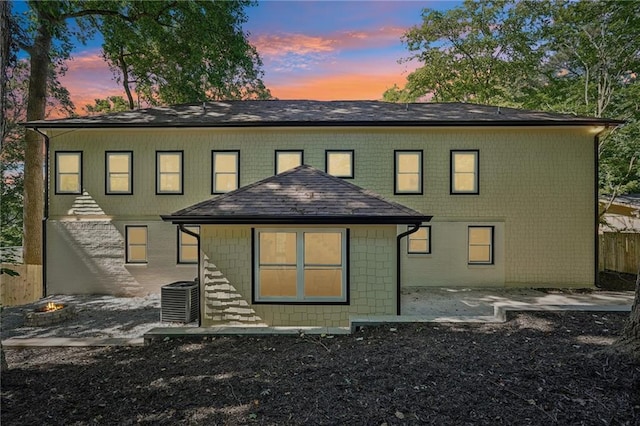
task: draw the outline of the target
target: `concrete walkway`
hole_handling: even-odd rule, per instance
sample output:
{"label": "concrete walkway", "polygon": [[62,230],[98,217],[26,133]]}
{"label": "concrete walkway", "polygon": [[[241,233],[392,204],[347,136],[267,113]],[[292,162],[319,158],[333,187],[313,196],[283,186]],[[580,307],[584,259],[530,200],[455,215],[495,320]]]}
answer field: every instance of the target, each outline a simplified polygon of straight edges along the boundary
{"label": "concrete walkway", "polygon": [[[600,291],[586,292],[554,291],[544,292],[527,289],[498,289],[431,288],[405,290],[402,297],[401,316],[352,316],[350,326],[329,328],[321,327],[231,327],[198,328],[197,324],[163,323],[159,322],[160,310],[159,296],[149,296],[145,298],[118,298],[110,296],[51,296],[34,304],[2,308],[2,343],[6,348],[60,346],[87,346],[142,345],[144,337],[148,340],[185,336],[301,334],[348,334],[354,327],[384,323],[415,322],[504,322],[506,310],[560,310],[630,311],[634,296],[633,292],[610,292]],[[76,306],[77,317],[58,325],[37,328],[24,326],[24,312],[48,301],[71,303]]]}

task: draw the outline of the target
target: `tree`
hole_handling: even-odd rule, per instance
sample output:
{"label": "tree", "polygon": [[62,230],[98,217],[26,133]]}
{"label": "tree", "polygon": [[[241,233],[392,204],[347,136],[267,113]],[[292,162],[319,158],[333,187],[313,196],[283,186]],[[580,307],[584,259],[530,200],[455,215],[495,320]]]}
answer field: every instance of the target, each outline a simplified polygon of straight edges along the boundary
{"label": "tree", "polygon": [[616,344],[617,348],[622,350],[622,352],[630,354],[640,361],[640,263],[638,269],[635,286],[635,296],[634,303],[631,310],[631,314]]}
{"label": "tree", "polygon": [[[431,96],[434,101],[447,101],[510,104],[522,86],[532,78],[536,66],[540,61],[543,50],[539,45],[542,14],[533,14],[532,10],[538,9],[535,4],[509,0],[487,1],[478,2],[466,0],[463,6],[443,12],[426,8],[422,15],[422,24],[411,29],[402,37],[412,55],[404,60],[416,60],[424,64],[409,75],[404,91],[407,98],[413,100],[425,95]],[[398,94],[391,90],[387,99]]]}
{"label": "tree", "polygon": [[242,0],[220,2],[202,1],[183,2],[161,1],[130,1],[130,12],[140,17],[134,21],[120,19],[116,16],[105,16],[99,28],[104,37],[104,55],[125,89],[130,108],[134,108],[134,101],[129,85],[134,85],[135,90],[142,99],[151,104],[171,104],[219,99],[269,98],[270,94],[261,80],[261,61],[256,50],[248,41],[240,26],[247,20],[244,9],[250,2]]}
{"label": "tree", "polygon": [[100,99],[98,98],[94,99],[94,105],[89,105],[85,106],[85,110],[90,114],[100,114],[125,111],[130,109],[129,105],[125,99],[121,96],[111,96],[104,99]]}
{"label": "tree", "polygon": [[[253,92],[254,87],[264,87],[260,79],[259,60],[256,55],[247,63],[239,54],[225,59],[227,45],[233,46],[233,40],[226,39],[224,33],[212,45],[213,39],[202,34],[192,34],[187,38],[188,26],[196,23],[190,20],[181,20],[185,9],[206,10],[216,14],[235,13],[232,25],[240,35],[245,36],[239,29],[243,15],[236,12],[251,3],[244,1],[239,1],[225,7],[209,8],[207,4],[227,2],[171,1],[129,1],[65,0],[67,1],[28,2],[28,16],[22,19],[11,34],[18,46],[29,55],[29,78],[26,117],[28,121],[45,119],[48,84],[57,72],[64,72],[64,61],[69,58],[73,39],[82,42],[96,31],[105,30],[105,54],[108,58],[112,48],[122,47],[121,51],[131,55],[130,61],[143,51],[131,51],[127,41],[109,33],[109,28],[125,28],[127,35],[153,35],[150,42],[142,45],[149,48],[160,48],[164,42],[173,45],[173,50],[165,52],[165,56],[144,56],[164,62],[153,69],[152,85],[138,87],[145,95],[157,102],[180,100],[190,101],[201,100],[192,97],[195,92],[183,92],[188,86],[169,85],[165,95],[163,81],[175,81],[180,74],[183,79],[203,78],[201,84],[208,89],[207,95],[222,97],[243,92]],[[44,203],[43,196],[43,149],[40,134],[29,130],[25,137],[24,176],[24,259],[26,264],[42,264],[42,229],[41,222]],[[188,52],[200,52],[201,59],[215,64],[227,62],[227,66],[219,79],[211,81],[207,80],[212,74],[187,74],[194,69],[189,62],[181,75],[181,57],[176,54],[181,51]],[[235,80],[225,79],[232,71],[237,71],[242,78]],[[207,28],[206,22],[201,22],[196,26],[200,32]],[[200,14],[201,19],[213,19],[218,15]],[[174,35],[179,36],[179,40],[168,40]]]}

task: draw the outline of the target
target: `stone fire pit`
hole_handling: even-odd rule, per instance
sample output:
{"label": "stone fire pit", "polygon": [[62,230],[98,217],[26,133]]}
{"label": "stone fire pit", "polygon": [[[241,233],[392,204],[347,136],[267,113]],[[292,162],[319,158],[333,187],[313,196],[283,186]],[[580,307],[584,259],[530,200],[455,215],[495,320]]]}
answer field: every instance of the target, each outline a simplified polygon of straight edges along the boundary
{"label": "stone fire pit", "polygon": [[72,305],[59,304],[52,302],[50,302],[33,310],[25,312],[25,325],[32,327],[41,327],[51,325],[65,321],[75,316],[75,307]]}

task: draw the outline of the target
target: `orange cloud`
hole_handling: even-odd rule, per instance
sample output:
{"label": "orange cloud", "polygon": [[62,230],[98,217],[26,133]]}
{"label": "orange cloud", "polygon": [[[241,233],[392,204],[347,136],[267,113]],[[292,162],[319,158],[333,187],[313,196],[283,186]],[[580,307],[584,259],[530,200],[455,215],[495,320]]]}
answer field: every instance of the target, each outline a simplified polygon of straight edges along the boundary
{"label": "orange cloud", "polygon": [[407,79],[398,73],[380,74],[373,75],[353,73],[351,74],[305,77],[299,77],[284,84],[267,84],[273,96],[279,99],[301,99],[324,100],[381,100],[384,91],[396,84],[403,87]]}

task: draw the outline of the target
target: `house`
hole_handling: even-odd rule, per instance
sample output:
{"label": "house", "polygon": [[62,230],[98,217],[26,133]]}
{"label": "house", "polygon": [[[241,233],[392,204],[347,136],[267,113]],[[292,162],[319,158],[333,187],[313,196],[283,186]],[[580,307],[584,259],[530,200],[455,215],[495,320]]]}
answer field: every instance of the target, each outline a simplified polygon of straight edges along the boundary
{"label": "house", "polygon": [[217,102],[145,109],[99,116],[28,122],[25,126],[46,135],[49,174],[45,272],[46,293],[102,293],[135,295],[156,292],[170,282],[199,277],[203,326],[230,322],[278,325],[345,325],[350,315],[400,313],[400,290],[405,287],[452,286],[593,287],[597,271],[597,137],[606,127],[618,125],[619,121],[459,103],[398,104],[372,101],[271,101]]}
{"label": "house", "polygon": [[600,196],[599,203],[601,212],[606,210],[603,216],[603,220],[600,226],[600,232],[625,232],[640,233],[640,194],[626,194],[617,196],[612,200],[610,196]]}

